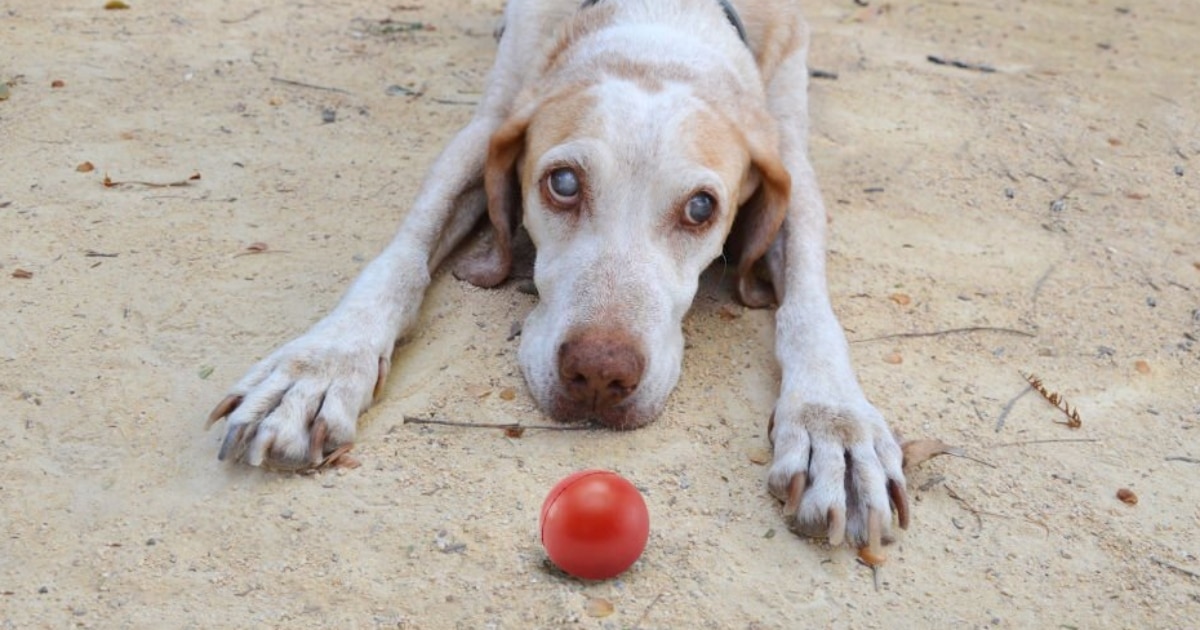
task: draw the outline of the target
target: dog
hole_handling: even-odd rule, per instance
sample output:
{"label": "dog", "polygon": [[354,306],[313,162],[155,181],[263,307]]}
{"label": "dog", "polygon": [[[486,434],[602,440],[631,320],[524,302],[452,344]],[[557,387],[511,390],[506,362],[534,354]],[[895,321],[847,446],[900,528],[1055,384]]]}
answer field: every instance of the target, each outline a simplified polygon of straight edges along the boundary
{"label": "dog", "polygon": [[892,537],[893,520],[906,529],[909,517],[901,449],[880,412],[866,399],[851,365],[847,340],[830,304],[826,281],[826,213],[808,154],[807,52],[810,35],[796,1],[779,0],[510,0],[505,7],[496,56],[477,113],[436,158],[394,240],[363,271],[333,311],[304,334],[258,362],[215,408],[208,422],[228,419],[219,459],[291,467],[312,465],[355,439],[356,420],[382,392],[396,341],[412,329],[432,274],[478,226],[485,232],[481,250],[462,258],[454,273],[477,286],[494,287],[510,277],[517,241],[527,237],[536,252],[533,277],[539,300],[523,326],[518,357],[530,393],[544,412],[558,421],[592,420],[617,430],[638,428],[658,416],[680,375],[683,347],[682,321],[696,293],[702,270],[724,255],[736,261],[735,295],[750,308],[776,305],[776,355],[781,368],[780,393],[768,426],[774,452],[767,483],[794,531],[875,551]]}

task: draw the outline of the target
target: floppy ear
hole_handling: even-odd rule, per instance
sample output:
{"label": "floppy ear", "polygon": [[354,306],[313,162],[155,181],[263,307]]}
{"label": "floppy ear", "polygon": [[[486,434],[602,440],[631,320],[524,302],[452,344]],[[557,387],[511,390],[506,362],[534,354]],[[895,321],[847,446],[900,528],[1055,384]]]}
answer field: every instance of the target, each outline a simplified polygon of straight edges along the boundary
{"label": "floppy ear", "polygon": [[489,288],[497,286],[508,278],[513,264],[513,238],[520,222],[521,206],[521,190],[516,166],[524,147],[525,134],[529,121],[527,116],[511,117],[494,132],[490,140],[484,171],[484,184],[487,202],[487,212],[492,228],[490,243],[485,251],[474,254],[461,261],[455,269],[455,276],[479,287]]}
{"label": "floppy ear", "polygon": [[775,146],[751,146],[751,167],[757,170],[760,176],[760,187],[740,209],[729,239],[733,249],[738,253],[737,282],[737,296],[744,305],[753,308],[767,307],[775,303],[776,294],[769,282],[763,280],[755,273],[755,266],[767,252],[777,237],[786,215],[790,198],[791,179],[779,156]]}

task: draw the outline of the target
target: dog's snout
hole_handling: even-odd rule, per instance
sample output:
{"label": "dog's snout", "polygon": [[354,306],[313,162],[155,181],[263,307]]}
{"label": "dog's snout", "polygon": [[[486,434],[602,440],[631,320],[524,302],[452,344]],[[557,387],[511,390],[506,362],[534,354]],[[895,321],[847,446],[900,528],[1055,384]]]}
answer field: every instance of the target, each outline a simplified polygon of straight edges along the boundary
{"label": "dog's snout", "polygon": [[589,329],[573,336],[560,345],[558,353],[559,377],[563,388],[570,399],[595,411],[601,411],[612,408],[627,398],[637,389],[645,369],[645,356],[639,345],[629,334],[617,330]]}

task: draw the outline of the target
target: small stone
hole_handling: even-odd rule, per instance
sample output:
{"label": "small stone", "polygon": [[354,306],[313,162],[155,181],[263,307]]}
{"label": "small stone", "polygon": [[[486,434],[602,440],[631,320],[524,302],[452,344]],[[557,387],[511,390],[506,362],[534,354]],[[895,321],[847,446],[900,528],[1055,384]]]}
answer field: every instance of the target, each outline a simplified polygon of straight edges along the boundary
{"label": "small stone", "polygon": [[903,359],[902,355],[898,352],[893,352],[884,356],[882,360],[886,363],[893,365],[898,365],[903,363]]}
{"label": "small stone", "polygon": [[1134,367],[1137,372],[1141,374],[1149,374],[1151,370],[1150,366],[1148,362],[1144,360],[1139,360],[1135,362]]}

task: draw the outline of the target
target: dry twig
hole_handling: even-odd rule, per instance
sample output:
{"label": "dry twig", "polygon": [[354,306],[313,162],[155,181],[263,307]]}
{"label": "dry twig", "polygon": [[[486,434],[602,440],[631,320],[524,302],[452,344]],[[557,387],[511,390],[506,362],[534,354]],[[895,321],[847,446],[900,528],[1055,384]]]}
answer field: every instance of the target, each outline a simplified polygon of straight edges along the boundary
{"label": "dry twig", "polygon": [[501,429],[513,437],[519,437],[521,432],[528,430],[571,431],[583,431],[592,430],[596,428],[590,424],[572,425],[529,425],[517,423],[483,423],[465,422],[419,418],[410,416],[403,416],[403,424],[418,424],[447,426],[467,428]]}
{"label": "dry twig", "polygon": [[270,81],[290,86],[326,91],[344,94],[350,94],[352,93],[344,89],[313,84],[303,82],[279,77],[271,77]]}
{"label": "dry twig", "polygon": [[1031,445],[1036,444],[1059,443],[1087,443],[1098,442],[1101,440],[1094,438],[1065,438],[1063,439],[1036,439],[997,444],[989,446],[988,448],[994,448]]}
{"label": "dry twig", "polygon": [[125,186],[141,186],[153,188],[184,187],[191,186],[193,182],[201,179],[201,175],[197,172],[183,180],[168,182],[154,182],[133,180],[127,181],[114,181],[106,174],[103,181],[103,187],[110,188]]}
{"label": "dry twig", "polygon": [[995,432],[999,433],[1003,426],[1007,416],[1012,410],[1016,403],[1023,397],[1028,394],[1031,390],[1026,388],[1009,400],[1002,409],[997,419],[995,427]]}
{"label": "dry twig", "polygon": [[1195,579],[1200,579],[1200,573],[1185,568],[1152,556],[1148,558],[1153,563],[1163,567],[1180,573]]}
{"label": "dry twig", "polygon": [[863,343],[883,340],[909,338],[921,338],[980,332],[992,332],[1010,334],[1028,337],[1036,337],[1035,333],[1017,329],[1002,327],[978,326],[972,326],[925,332],[896,333],[862,339],[854,340],[850,343]]}

